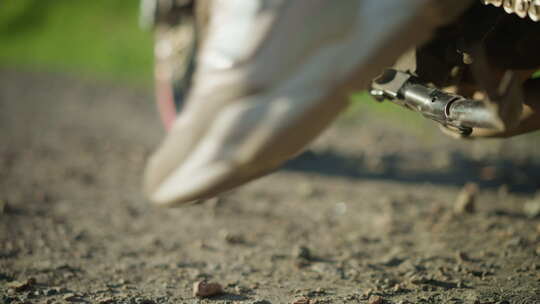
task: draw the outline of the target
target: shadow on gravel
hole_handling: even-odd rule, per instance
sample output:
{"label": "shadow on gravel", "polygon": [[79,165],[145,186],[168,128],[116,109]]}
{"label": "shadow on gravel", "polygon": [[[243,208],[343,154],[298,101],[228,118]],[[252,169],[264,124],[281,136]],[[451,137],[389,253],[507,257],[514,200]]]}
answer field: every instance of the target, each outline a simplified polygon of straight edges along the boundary
{"label": "shadow on gravel", "polygon": [[468,182],[476,182],[480,187],[494,189],[504,186],[511,192],[531,194],[536,192],[540,187],[540,163],[531,161],[517,163],[510,159],[486,160],[475,160],[460,152],[453,152],[451,156],[450,165],[443,169],[431,167],[428,160],[417,167],[411,168],[409,161],[404,157],[397,155],[389,155],[381,157],[377,170],[370,168],[364,157],[357,157],[345,156],[334,151],[318,152],[307,151],[289,162],[284,166],[283,170],[304,172],[310,174],[358,179],[385,180],[394,181],[402,183],[429,183],[439,185],[461,186]]}

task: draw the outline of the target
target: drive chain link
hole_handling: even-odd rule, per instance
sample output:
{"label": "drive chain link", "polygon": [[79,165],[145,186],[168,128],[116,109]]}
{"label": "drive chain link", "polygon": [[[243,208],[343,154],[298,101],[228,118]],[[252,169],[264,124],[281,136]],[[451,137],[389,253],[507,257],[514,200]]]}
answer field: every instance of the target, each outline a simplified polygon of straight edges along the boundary
{"label": "drive chain link", "polygon": [[527,18],[527,17],[536,22],[540,21],[540,0],[481,0],[482,3],[486,5],[492,5],[498,7],[502,7],[507,13],[511,14],[515,14],[522,18]]}

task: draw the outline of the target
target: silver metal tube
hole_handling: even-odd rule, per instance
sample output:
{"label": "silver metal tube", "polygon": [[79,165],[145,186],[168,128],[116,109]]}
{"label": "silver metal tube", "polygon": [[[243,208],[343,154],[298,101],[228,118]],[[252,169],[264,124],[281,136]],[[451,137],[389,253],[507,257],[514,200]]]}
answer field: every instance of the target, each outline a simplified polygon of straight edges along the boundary
{"label": "silver metal tube", "polygon": [[450,120],[456,121],[465,126],[482,128],[493,129],[497,129],[497,123],[498,119],[495,113],[486,107],[485,103],[480,101],[464,99],[460,99],[454,101],[448,105],[447,115]]}
{"label": "silver metal tube", "polygon": [[486,104],[480,101],[467,99],[461,96],[450,94],[438,89],[429,87],[418,83],[411,83],[404,86],[402,90],[402,96],[407,106],[421,113],[426,117],[440,122],[450,124],[457,127],[498,129],[498,116],[486,106]]}

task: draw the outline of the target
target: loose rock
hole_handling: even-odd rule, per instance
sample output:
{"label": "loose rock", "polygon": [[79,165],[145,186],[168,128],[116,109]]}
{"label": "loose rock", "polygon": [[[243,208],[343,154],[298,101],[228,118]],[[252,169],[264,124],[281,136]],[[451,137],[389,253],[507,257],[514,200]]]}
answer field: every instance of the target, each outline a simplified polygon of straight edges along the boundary
{"label": "loose rock", "polygon": [[236,286],[234,289],[237,294],[245,294],[250,292],[250,289],[244,286]]}
{"label": "loose rock", "polygon": [[78,300],[78,296],[76,294],[72,293],[69,293],[65,295],[64,294],[63,299],[66,301],[70,302],[74,302]]}
{"label": "loose rock", "polygon": [[457,252],[457,257],[459,261],[463,262],[467,262],[471,261],[471,259],[466,252],[460,251]]}
{"label": "loose rock", "polygon": [[102,298],[98,300],[98,304],[111,304],[115,302],[115,299],[111,297],[104,297],[106,298]]}
{"label": "loose rock", "polygon": [[297,259],[303,259],[308,261],[312,259],[313,258],[310,249],[307,247],[302,245],[298,245],[293,248],[292,253],[293,257]]}
{"label": "loose rock", "polygon": [[309,298],[305,297],[300,297],[302,298],[298,298],[293,301],[292,304],[310,304],[311,302]]}
{"label": "loose rock", "polygon": [[371,304],[382,304],[383,302],[383,298],[380,296],[371,296],[369,299],[368,303]]}
{"label": "loose rock", "polygon": [[221,235],[225,241],[229,244],[234,245],[242,244],[246,243],[245,238],[240,234],[235,234],[225,230],[221,230]]}
{"label": "loose rock", "polygon": [[364,300],[367,299],[369,299],[373,293],[375,291],[372,289],[368,289],[364,291],[362,295]]}
{"label": "loose rock", "polygon": [[536,198],[536,199],[526,202],[523,208],[523,210],[527,217],[532,218],[534,218],[540,216],[540,198]]}
{"label": "loose rock", "polygon": [[49,288],[45,290],[45,294],[46,296],[50,296],[54,295],[58,293],[58,290],[55,288]]}
{"label": "loose rock", "polygon": [[218,295],[223,293],[223,289],[221,285],[218,283],[211,283],[204,281],[200,281],[193,284],[193,296],[202,298],[207,297]]}
{"label": "loose rock", "polygon": [[28,278],[27,280],[23,282],[19,281],[13,281],[7,284],[7,286],[8,288],[13,290],[16,292],[20,292],[28,290],[36,283],[36,280],[33,278]]}
{"label": "loose rock", "polygon": [[479,189],[477,184],[473,183],[467,183],[463,188],[459,194],[455,202],[454,207],[454,211],[456,214],[473,213],[477,210],[475,205],[476,199]]}

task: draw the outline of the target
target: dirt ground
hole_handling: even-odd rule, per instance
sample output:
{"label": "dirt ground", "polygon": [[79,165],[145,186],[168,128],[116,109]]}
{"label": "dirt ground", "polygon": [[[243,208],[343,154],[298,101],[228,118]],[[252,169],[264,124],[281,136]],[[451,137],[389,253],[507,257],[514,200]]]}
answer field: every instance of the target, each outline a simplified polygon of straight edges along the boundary
{"label": "dirt ground", "polygon": [[[342,121],[317,140],[312,149],[276,173],[223,196],[198,205],[177,209],[161,209],[150,205],[140,192],[141,176],[145,159],[164,135],[148,91],[58,75],[0,70],[0,303],[234,303],[264,304],[288,303],[305,296],[312,303],[382,303],[415,303],[540,303],[540,197],[535,197],[540,185],[540,136],[526,136],[505,141],[460,142],[443,136],[431,122],[426,122],[418,129],[368,115],[358,117],[360,122]],[[193,298],[192,284],[203,279],[223,284],[225,294],[207,299]],[[465,212],[456,211],[456,200],[463,186],[471,181],[480,187],[477,195],[464,196]]]}

